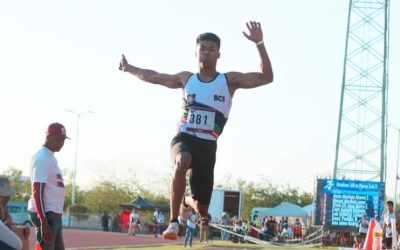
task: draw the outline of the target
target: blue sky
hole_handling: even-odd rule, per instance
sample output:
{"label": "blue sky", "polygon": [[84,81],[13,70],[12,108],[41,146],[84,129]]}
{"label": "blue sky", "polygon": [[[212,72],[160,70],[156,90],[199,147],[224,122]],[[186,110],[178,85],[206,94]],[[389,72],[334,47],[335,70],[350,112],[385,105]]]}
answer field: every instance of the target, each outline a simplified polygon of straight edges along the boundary
{"label": "blue sky", "polygon": [[[146,84],[117,69],[121,54],[125,54],[131,64],[167,73],[176,73],[183,70],[196,71],[195,50],[195,37],[202,32],[214,32],[222,38],[221,57],[218,64],[219,71],[255,71],[260,67],[256,47],[242,35],[247,21],[254,20],[262,22],[264,40],[273,65],[275,80],[271,85],[249,90],[240,90],[235,93],[230,118],[219,141],[216,169],[216,183],[231,184],[238,178],[258,182],[268,180],[277,184],[288,184],[312,193],[315,177],[332,174],[334,162],[348,7],[348,0],[303,0],[191,1],[132,0],[128,1],[6,1],[0,3],[0,28],[2,35],[0,46],[0,126],[0,172],[11,166],[19,168],[28,175],[29,159],[44,141],[44,131],[49,123],[57,121],[65,125],[71,139],[57,156],[68,181],[73,170],[76,138],[76,116],[64,110],[68,108],[79,113],[89,110],[95,114],[85,114],[80,119],[80,131],[78,143],[77,184],[87,188],[100,180],[111,178],[128,182],[140,181],[145,186],[165,191],[165,184],[170,172],[169,147],[181,110],[181,91]],[[389,103],[389,121],[400,128],[399,92],[400,68],[399,0],[392,1]],[[397,151],[397,132],[389,129],[388,154],[388,185],[393,185]]]}

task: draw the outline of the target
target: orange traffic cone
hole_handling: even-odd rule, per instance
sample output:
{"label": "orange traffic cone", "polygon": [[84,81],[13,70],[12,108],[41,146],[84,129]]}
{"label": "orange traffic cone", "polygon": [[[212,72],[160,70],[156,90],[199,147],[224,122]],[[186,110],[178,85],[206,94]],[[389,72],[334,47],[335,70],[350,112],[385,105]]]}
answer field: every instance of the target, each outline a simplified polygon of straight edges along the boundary
{"label": "orange traffic cone", "polygon": [[375,219],[371,219],[369,225],[368,230],[364,244],[363,249],[368,250],[372,250],[373,238],[373,230],[374,228],[376,223]]}
{"label": "orange traffic cone", "polygon": [[372,249],[375,250],[382,250],[382,238],[383,232],[381,227],[379,223],[375,223],[375,226],[373,230],[373,240]]}

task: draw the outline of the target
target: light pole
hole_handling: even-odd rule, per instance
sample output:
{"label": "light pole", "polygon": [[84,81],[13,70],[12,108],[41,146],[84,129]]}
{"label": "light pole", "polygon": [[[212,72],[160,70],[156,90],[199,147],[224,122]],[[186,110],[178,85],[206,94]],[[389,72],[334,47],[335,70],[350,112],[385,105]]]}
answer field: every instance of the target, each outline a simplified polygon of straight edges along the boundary
{"label": "light pole", "polygon": [[395,186],[395,190],[394,205],[396,209],[397,199],[397,186],[399,178],[399,163],[400,145],[400,129],[395,126],[396,125],[390,124],[387,126],[394,128],[398,133],[398,137],[397,154],[396,172]]}
{"label": "light pole", "polygon": [[[76,187],[76,178],[78,155],[78,145],[79,127],[80,117],[85,114],[91,114],[94,112],[90,111],[86,111],[79,113],[76,112],[72,110],[68,110],[68,108],[66,111],[71,113],[75,115],[76,117],[76,128],[75,147],[74,166],[73,181],[72,190],[71,201],[71,205],[75,205]],[[69,212],[69,221],[68,223],[70,228],[71,224],[71,212]]]}

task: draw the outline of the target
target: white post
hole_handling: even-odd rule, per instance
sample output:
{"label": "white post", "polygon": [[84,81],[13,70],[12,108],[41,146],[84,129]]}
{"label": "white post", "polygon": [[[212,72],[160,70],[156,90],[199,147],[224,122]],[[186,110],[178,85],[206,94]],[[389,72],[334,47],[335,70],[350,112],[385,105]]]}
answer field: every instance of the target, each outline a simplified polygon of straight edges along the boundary
{"label": "white post", "polygon": [[[94,113],[91,111],[87,111],[80,113],[78,113],[72,110],[65,110],[75,115],[77,120],[76,123],[76,132],[75,145],[74,168],[73,179],[72,190],[71,201],[71,205],[74,205],[76,200],[76,176],[77,171],[78,151],[78,145],[79,131],[80,117],[85,114],[90,113]],[[71,213],[69,210],[68,227],[71,227]]]}
{"label": "white post", "polygon": [[77,114],[77,121],[76,130],[75,147],[75,155],[74,166],[73,183],[72,189],[71,204],[73,205],[75,204],[76,188],[76,176],[78,156],[78,147],[79,129],[79,124],[80,114]]}

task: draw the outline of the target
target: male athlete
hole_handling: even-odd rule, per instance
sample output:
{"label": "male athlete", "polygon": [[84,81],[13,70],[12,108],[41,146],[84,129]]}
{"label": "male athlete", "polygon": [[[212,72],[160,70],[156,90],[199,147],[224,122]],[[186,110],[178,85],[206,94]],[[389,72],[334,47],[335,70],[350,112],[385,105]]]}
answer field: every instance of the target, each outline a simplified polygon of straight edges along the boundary
{"label": "male athlete", "polygon": [[[207,225],[208,221],[207,215],[213,187],[214,175],[214,167],[216,158],[217,140],[227,121],[235,91],[240,88],[253,88],[273,82],[273,74],[270,61],[264,44],[262,31],[260,23],[252,21],[247,23],[248,33],[243,32],[244,36],[254,43],[260,57],[261,63],[259,72],[242,73],[238,72],[219,73],[215,68],[220,55],[220,38],[212,33],[200,34],[196,40],[196,56],[198,63],[198,72],[194,74],[186,71],[175,74],[165,74],[152,70],[139,68],[128,63],[123,54],[118,69],[129,73],[146,82],[162,85],[169,88],[184,88],[184,110],[178,126],[178,132],[171,142],[171,155],[174,167],[170,185],[170,224],[163,234],[164,239],[177,239],[179,228],[178,223],[179,209],[191,206],[200,216],[201,225]],[[186,173],[190,169],[190,178],[191,196],[184,196],[186,184]]]}

